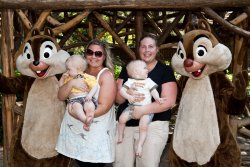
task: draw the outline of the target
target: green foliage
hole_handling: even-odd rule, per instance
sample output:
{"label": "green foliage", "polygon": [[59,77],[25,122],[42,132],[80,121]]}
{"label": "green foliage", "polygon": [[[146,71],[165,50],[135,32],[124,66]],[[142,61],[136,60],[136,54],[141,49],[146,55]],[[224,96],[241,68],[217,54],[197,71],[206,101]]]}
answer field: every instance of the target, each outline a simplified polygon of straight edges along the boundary
{"label": "green foliage", "polygon": [[121,71],[122,67],[118,65],[115,65],[114,70],[115,79],[118,79],[119,75]]}

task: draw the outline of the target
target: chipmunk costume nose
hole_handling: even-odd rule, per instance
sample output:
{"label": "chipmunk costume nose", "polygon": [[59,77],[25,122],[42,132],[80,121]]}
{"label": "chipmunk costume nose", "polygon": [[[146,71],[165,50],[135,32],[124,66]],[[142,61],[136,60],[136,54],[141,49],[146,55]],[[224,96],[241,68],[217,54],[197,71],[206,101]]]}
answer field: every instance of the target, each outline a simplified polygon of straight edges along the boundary
{"label": "chipmunk costume nose", "polygon": [[185,67],[191,67],[193,64],[193,60],[191,59],[185,59],[184,64]]}

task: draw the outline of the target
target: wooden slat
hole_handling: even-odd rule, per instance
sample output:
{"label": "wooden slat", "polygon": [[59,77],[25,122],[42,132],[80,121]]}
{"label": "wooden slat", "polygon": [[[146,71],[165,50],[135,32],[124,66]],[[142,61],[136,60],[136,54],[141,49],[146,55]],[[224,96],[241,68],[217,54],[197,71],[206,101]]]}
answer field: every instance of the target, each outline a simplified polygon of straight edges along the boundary
{"label": "wooden slat", "polygon": [[[13,11],[7,10],[3,10],[1,14],[1,22],[2,20],[1,27],[3,34],[2,32],[1,54],[3,55],[2,59],[2,63],[3,75],[7,76],[9,77],[14,75],[13,60],[13,58],[11,52],[11,48],[12,50],[14,46],[13,39]],[[11,140],[13,132],[12,125],[13,125],[12,106],[14,106],[15,102],[15,96],[13,95],[3,95],[2,98],[2,108],[3,124],[4,138],[3,136],[4,146],[4,165],[5,167],[9,167],[10,165],[10,148]]]}
{"label": "wooden slat", "polygon": [[208,0],[187,0],[189,1],[181,0],[111,0],[113,1],[107,0],[59,0],[61,1],[55,0],[1,0],[0,4],[0,8],[5,9],[3,8],[16,9],[22,8],[39,9],[84,9],[89,8],[108,9],[106,8],[115,9],[130,9],[134,8],[141,9],[159,9],[163,8],[170,9],[191,9],[203,7],[237,7],[250,6],[250,0],[218,0],[214,1]]}
{"label": "wooden slat", "polygon": [[30,22],[26,16],[22,11],[23,10],[16,10],[16,11],[23,23],[25,27],[29,30],[31,30],[32,26],[31,22]]}
{"label": "wooden slat", "polygon": [[54,34],[57,35],[68,30],[81,22],[82,20],[83,19],[89,15],[90,11],[91,10],[86,10],[84,11],[80,14],[78,15],[73,19],[64,24],[53,29]]}
{"label": "wooden slat", "polygon": [[158,41],[160,45],[161,44],[164,43],[165,40],[173,29],[174,29],[182,17],[184,16],[185,12],[181,11],[183,12],[180,12],[176,18],[174,19],[173,23],[164,29],[162,35],[159,39]]}

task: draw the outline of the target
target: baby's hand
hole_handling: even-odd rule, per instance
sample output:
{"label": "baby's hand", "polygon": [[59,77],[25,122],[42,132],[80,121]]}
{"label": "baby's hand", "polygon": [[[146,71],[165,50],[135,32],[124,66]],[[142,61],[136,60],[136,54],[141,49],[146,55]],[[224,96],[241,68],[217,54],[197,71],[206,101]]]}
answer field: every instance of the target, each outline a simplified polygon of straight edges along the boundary
{"label": "baby's hand", "polygon": [[90,102],[92,99],[92,97],[87,95],[85,98],[85,102]]}
{"label": "baby's hand", "polygon": [[82,78],[78,78],[76,79],[70,80],[70,82],[72,86],[73,87],[78,89],[84,92],[88,92],[89,90],[89,89],[85,82],[83,82]]}
{"label": "baby's hand", "polygon": [[67,78],[69,75],[68,73],[63,73],[62,76],[63,79]]}
{"label": "baby's hand", "polygon": [[69,77],[69,74],[67,73],[63,73],[61,79],[64,80]]}
{"label": "baby's hand", "polygon": [[168,99],[164,98],[159,98],[155,100],[157,101],[156,102],[160,104],[162,104]]}
{"label": "baby's hand", "polygon": [[65,85],[64,84],[65,79],[69,76],[68,73],[63,73],[59,81],[59,86]]}

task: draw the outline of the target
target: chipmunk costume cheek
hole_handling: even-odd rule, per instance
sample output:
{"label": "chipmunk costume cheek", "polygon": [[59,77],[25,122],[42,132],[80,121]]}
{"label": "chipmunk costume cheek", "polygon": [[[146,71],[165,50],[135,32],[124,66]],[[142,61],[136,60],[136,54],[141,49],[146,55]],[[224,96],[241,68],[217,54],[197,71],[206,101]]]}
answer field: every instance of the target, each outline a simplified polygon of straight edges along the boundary
{"label": "chipmunk costume cheek", "polygon": [[[183,35],[183,39],[179,42],[177,50],[172,59],[172,65],[174,70],[183,76],[179,79],[180,91],[181,97],[173,136],[172,145],[170,152],[170,166],[179,167],[198,167],[196,166],[208,167],[227,166],[240,167],[240,151],[231,131],[228,119],[230,114],[238,114],[243,113],[246,99],[246,91],[240,91],[239,88],[246,87],[246,85],[234,86],[227,78],[223,71],[229,66],[232,59],[232,55],[229,48],[219,42],[211,32],[209,24],[204,20],[199,20],[198,25],[198,29],[194,29],[186,28],[192,31],[187,32]],[[237,98],[236,94],[242,94],[242,99]]]}

